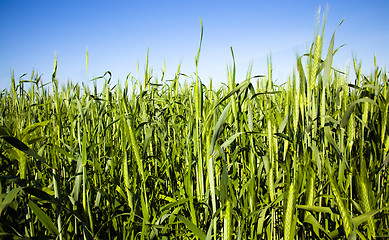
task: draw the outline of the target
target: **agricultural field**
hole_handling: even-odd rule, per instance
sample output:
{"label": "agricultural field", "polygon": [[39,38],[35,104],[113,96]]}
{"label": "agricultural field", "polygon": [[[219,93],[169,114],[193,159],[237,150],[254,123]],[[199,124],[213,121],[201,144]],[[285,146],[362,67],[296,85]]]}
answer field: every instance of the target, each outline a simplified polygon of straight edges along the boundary
{"label": "agricultural field", "polygon": [[[95,86],[71,82],[61,85],[56,77],[57,61],[50,82],[44,82],[39,75],[32,73],[29,80],[27,74],[18,79],[12,76],[12,88],[2,90],[0,97],[0,239],[268,239],[383,239],[389,237],[389,186],[388,182],[389,144],[389,85],[387,73],[376,65],[371,74],[361,74],[361,66],[356,59],[352,66],[356,79],[349,79],[351,74],[332,68],[332,61],[338,48],[334,47],[334,32],[327,50],[323,50],[323,33],[318,33],[308,53],[297,58],[297,67],[286,83],[279,86],[273,81],[271,60],[266,74],[253,76],[249,68],[246,79],[235,79],[236,70],[233,50],[231,49],[233,64],[227,67],[228,83],[216,88],[202,83],[197,71],[202,38],[196,60],[196,72],[190,83],[178,67],[175,79],[154,78],[152,68],[146,64],[143,79],[128,78],[123,86],[112,82],[109,72],[94,80]],[[96,81],[105,82],[100,90]]]}

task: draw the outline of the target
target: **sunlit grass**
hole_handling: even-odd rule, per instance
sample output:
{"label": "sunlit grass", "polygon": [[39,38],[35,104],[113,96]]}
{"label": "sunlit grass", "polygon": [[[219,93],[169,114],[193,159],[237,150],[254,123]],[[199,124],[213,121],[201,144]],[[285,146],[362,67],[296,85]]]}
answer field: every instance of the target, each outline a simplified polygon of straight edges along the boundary
{"label": "sunlit grass", "polygon": [[[389,236],[389,194],[388,173],[389,153],[388,115],[389,111],[389,84],[385,70],[375,66],[371,75],[362,75],[360,63],[354,61],[355,80],[350,80],[349,75],[331,67],[336,51],[333,34],[327,52],[322,53],[323,32],[316,35],[310,51],[297,59],[297,68],[284,85],[277,86],[272,77],[272,67],[269,59],[267,74],[254,75],[249,71],[246,79],[236,79],[234,54],[231,48],[233,64],[227,68],[228,78],[225,86],[215,89],[202,83],[197,68],[200,57],[200,47],[196,58],[196,73],[192,83],[183,80],[179,65],[174,79],[153,79],[151,67],[146,64],[143,80],[128,78],[123,86],[112,83],[109,72],[94,81],[104,81],[102,89],[72,82],[60,86],[56,77],[57,61],[51,81],[44,83],[40,76],[32,74],[28,81],[26,75],[17,80],[12,76],[12,87],[2,91],[0,97],[0,238],[7,239],[13,238],[104,239],[318,239],[328,238],[372,239]],[[200,46],[203,32],[201,28]]]}

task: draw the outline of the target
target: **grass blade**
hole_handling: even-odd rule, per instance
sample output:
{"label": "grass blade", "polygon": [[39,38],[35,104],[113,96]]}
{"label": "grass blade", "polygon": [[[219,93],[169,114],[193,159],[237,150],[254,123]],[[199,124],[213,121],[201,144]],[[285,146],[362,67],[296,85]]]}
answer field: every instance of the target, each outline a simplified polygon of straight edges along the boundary
{"label": "grass blade", "polygon": [[44,211],[39,208],[33,201],[29,200],[28,204],[27,204],[34,213],[38,218],[41,223],[46,227],[49,232],[55,236],[56,236],[59,234],[58,230],[55,226],[53,222],[51,220],[44,212]]}

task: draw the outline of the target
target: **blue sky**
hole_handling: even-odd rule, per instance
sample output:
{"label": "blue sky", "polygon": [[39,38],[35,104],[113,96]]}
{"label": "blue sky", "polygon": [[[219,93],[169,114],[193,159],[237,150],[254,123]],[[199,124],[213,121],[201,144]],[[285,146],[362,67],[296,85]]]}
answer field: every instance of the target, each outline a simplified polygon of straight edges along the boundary
{"label": "blue sky", "polygon": [[119,79],[123,82],[128,73],[137,78],[142,75],[136,72],[137,62],[141,73],[144,69],[147,51],[149,47],[149,62],[153,69],[153,76],[160,78],[164,60],[166,65],[166,79],[173,78],[181,62],[181,72],[190,75],[195,71],[195,58],[198,48],[200,36],[200,17],[204,26],[204,34],[199,66],[199,75],[206,84],[211,77],[214,83],[227,82],[227,65],[232,63],[230,47],[234,50],[237,69],[237,82],[244,80],[250,61],[253,65],[253,74],[267,74],[266,60],[271,52],[274,76],[278,83],[286,82],[296,64],[296,54],[302,55],[306,52],[312,41],[316,23],[318,6],[322,7],[322,14],[328,4],[329,8],[325,34],[325,49],[340,20],[346,19],[336,33],[335,46],[346,44],[335,56],[334,66],[342,70],[352,62],[353,55],[362,61],[363,72],[369,74],[373,68],[373,58],[376,54],[378,66],[389,67],[389,20],[387,12],[389,8],[389,1],[243,1],[122,1],[118,0],[110,1],[97,0],[93,1],[0,0],[0,89],[10,87],[11,70],[17,79],[24,73],[31,74],[33,70],[37,71],[45,82],[49,81],[52,75],[55,52],[58,57],[58,67],[57,78],[64,84],[70,79],[74,82],[87,82],[86,49],[89,48],[89,79],[102,75],[106,71],[111,71],[115,82]]}

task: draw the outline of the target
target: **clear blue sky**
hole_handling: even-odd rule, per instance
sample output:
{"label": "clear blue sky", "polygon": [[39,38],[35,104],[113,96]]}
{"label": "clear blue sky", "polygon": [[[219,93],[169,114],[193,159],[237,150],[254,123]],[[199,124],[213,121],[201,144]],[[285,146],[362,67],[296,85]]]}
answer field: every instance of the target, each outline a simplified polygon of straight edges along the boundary
{"label": "clear blue sky", "polygon": [[166,64],[166,79],[172,79],[180,62],[182,63],[181,72],[190,75],[195,71],[194,60],[198,49],[200,33],[200,17],[204,26],[204,36],[199,65],[199,75],[206,84],[211,76],[215,83],[227,82],[226,74],[227,64],[231,63],[230,45],[234,50],[239,82],[243,80],[250,62],[253,63],[253,74],[266,74],[266,58],[271,52],[275,77],[278,83],[286,82],[296,64],[296,54],[304,54],[312,41],[315,28],[318,7],[322,6],[322,14],[329,5],[324,48],[327,47],[332,34],[342,19],[346,19],[337,32],[335,46],[346,44],[335,57],[334,66],[342,69],[351,64],[353,53],[362,63],[364,73],[370,73],[373,67],[373,58],[376,54],[378,66],[389,67],[389,1],[243,1],[106,1],[56,1],[38,0],[34,1],[0,0],[0,89],[10,87],[10,72],[14,71],[16,79],[24,73],[31,74],[32,70],[38,71],[44,81],[49,81],[52,73],[55,52],[58,56],[58,70],[57,77],[63,84],[69,79],[75,82],[86,81],[86,48],[89,48],[89,78],[100,76],[106,71],[111,71],[115,82],[119,79],[123,81],[129,72],[137,78],[136,67],[139,61],[139,71],[144,71],[147,50],[149,46],[149,61],[154,70],[154,77],[160,77],[164,59]]}

